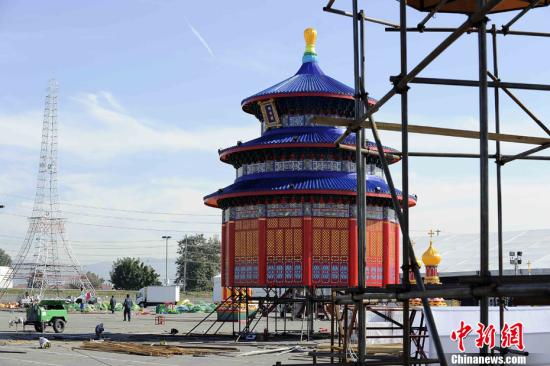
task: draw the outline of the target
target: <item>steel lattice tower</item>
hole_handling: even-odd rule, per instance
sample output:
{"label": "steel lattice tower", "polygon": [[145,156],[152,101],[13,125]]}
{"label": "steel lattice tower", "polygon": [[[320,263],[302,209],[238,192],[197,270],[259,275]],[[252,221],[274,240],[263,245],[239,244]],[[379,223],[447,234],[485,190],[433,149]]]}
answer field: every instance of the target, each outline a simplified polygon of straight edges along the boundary
{"label": "steel lattice tower", "polygon": [[80,286],[95,295],[95,291],[87,276],[81,269],[80,265],[72,252],[70,244],[66,239],[65,233],[64,220],[61,215],[58,190],[58,135],[57,118],[58,110],[57,81],[53,79],[49,83],[45,103],[42,133],[42,138],[38,171],[37,186],[32,215],[29,219],[29,225],[24,242],[17,255],[11,274],[0,283],[0,299],[4,295],[10,281],[18,282],[25,281],[29,290],[29,295],[44,298],[45,290],[52,290],[59,297],[59,290],[70,285]]}

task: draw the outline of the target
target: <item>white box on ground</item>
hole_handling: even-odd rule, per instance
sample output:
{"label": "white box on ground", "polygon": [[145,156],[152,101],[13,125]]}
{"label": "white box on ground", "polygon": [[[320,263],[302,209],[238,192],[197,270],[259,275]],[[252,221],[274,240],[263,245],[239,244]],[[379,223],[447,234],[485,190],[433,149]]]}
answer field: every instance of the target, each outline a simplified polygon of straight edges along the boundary
{"label": "white box on ground", "polygon": [[217,303],[222,301],[222,293],[221,278],[221,274],[218,274],[212,278],[213,284],[213,288],[212,301],[213,303]]}
{"label": "white box on ground", "polygon": [[174,304],[180,301],[180,286],[176,285],[172,286],[150,286],[140,289],[136,295],[136,303],[141,306],[146,307],[146,306],[170,303]]}

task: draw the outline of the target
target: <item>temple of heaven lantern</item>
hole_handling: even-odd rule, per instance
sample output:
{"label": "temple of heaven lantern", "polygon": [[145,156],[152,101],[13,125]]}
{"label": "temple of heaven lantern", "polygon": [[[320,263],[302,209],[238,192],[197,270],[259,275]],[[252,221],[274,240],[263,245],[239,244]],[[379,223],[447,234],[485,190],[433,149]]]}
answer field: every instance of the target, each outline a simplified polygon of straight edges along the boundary
{"label": "temple of heaven lantern", "polygon": [[[243,100],[241,104],[244,112],[254,115],[261,124],[261,137],[218,151],[221,161],[236,167],[236,178],[234,183],[205,197],[204,204],[222,209],[222,287],[357,287],[357,228],[355,152],[338,148],[334,142],[343,132],[343,128],[315,125],[309,121],[316,115],[354,119],[354,89],[328,76],[321,70],[315,49],[316,31],[309,27],[304,33],[306,47],[299,70],[291,77]],[[399,228],[391,202],[390,194],[377,153],[367,157],[367,211],[366,286],[382,286],[399,283]],[[355,135],[351,134],[342,144],[355,145]],[[391,164],[397,161],[396,155],[389,155]],[[407,203],[412,207],[416,202],[410,197]],[[375,145],[369,143],[366,148],[376,150]],[[386,147],[388,154],[397,152]]]}

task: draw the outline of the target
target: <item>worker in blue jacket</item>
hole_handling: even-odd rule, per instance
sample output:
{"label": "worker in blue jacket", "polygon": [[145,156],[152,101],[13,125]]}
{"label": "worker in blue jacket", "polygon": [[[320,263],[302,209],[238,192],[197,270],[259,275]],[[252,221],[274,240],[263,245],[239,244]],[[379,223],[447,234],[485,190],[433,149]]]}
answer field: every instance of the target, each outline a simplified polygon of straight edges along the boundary
{"label": "worker in blue jacket", "polygon": [[125,299],[123,303],[124,316],[124,320],[125,322],[127,317],[129,323],[131,319],[131,311],[133,304],[129,294],[127,294]]}

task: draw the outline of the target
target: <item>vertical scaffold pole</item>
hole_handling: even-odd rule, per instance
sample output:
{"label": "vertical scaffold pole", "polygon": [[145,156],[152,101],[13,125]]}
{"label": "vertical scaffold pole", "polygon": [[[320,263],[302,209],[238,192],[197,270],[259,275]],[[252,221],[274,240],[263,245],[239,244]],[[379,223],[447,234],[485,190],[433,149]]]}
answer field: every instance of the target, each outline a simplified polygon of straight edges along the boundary
{"label": "vertical scaffold pole", "polygon": [[[503,272],[503,236],[502,213],[502,183],[501,170],[502,166],[501,161],[501,150],[500,141],[496,140],[496,171],[497,207],[497,229],[498,235],[497,239],[498,243],[498,272],[499,280],[502,280]],[[496,25],[493,24],[492,29],[493,63],[493,73],[496,78],[499,79],[498,60],[498,50]],[[499,87],[494,88],[494,96],[495,102],[494,106],[495,112],[495,132],[500,134],[500,112]],[[499,330],[504,326],[504,308],[503,297],[499,297]]]}
{"label": "vertical scaffold pole", "polygon": [[[479,67],[479,89],[480,155],[480,276],[483,280],[487,280],[490,275],[489,270],[489,182],[488,172],[489,168],[488,149],[488,86],[487,63],[487,43],[486,34],[487,18],[483,18],[478,25],[478,45]],[[485,295],[480,298],[480,322],[488,327],[489,317],[489,305],[488,296]],[[480,9],[485,6],[486,0],[478,0],[478,5]],[[481,353],[487,353],[488,348],[485,344],[480,350]]]}
{"label": "vertical scaffold pole", "polygon": [[[366,237],[366,185],[365,158],[362,153],[365,143],[364,128],[360,127],[356,132],[356,162],[357,184],[357,206],[358,250],[358,285],[360,289],[365,289],[365,259]],[[357,0],[353,0],[353,14],[354,70],[355,102],[355,120],[359,120],[362,117],[364,108],[361,98],[361,88],[362,60],[363,55],[360,52],[360,40],[359,29],[360,23]],[[356,303],[358,315],[358,365],[363,365],[365,360],[366,346],[366,331],[364,305],[362,299]],[[360,30],[364,32],[362,25]]]}
{"label": "vertical scaffold pole", "polygon": [[[403,201],[402,212],[403,217],[402,226],[402,231],[408,234],[403,237],[402,253],[403,269],[403,288],[409,287],[409,266],[411,262],[409,259],[409,246],[406,238],[409,237],[409,214],[408,199],[409,195],[408,132],[408,94],[406,88],[400,92],[401,100],[402,147],[401,145],[402,155],[401,163],[402,165],[402,187]],[[400,0],[400,74],[402,76],[407,75],[407,35],[406,0]],[[403,354],[404,360],[403,365],[407,366],[410,365],[410,341],[411,327],[409,313],[409,300],[403,301]]]}

